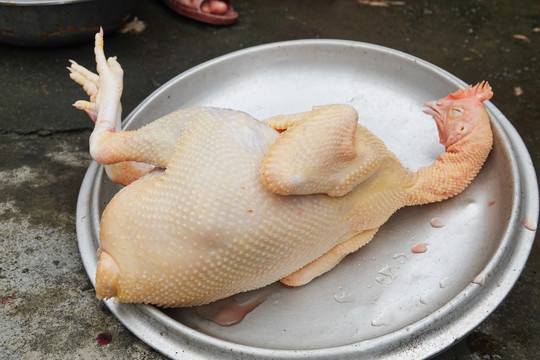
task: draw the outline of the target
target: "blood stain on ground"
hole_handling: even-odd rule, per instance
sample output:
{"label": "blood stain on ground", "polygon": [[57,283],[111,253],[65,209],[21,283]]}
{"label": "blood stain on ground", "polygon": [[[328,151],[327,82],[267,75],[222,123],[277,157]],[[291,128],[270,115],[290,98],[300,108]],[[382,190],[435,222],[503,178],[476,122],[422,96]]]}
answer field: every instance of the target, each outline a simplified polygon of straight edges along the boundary
{"label": "blood stain on ground", "polygon": [[110,333],[106,332],[102,332],[98,334],[96,340],[99,345],[104,346],[109,345],[112,341],[112,336]]}

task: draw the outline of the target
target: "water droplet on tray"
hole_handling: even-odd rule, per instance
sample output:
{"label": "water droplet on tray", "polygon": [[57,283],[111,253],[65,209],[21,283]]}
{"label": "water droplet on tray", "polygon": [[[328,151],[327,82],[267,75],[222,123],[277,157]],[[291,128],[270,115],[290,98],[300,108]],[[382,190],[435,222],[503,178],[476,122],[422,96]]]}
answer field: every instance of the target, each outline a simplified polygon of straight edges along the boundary
{"label": "water droplet on tray", "polygon": [[272,287],[267,288],[253,293],[246,301],[239,303],[237,302],[231,297],[216,301],[209,304],[195,307],[195,312],[201,317],[222,326],[230,326],[240,323],[245,317],[249,313],[266,300],[274,291]]}
{"label": "water droplet on tray", "polygon": [[440,282],[439,284],[440,288],[445,288],[453,284],[453,280],[452,279],[448,277],[444,277]]}
{"label": "water droplet on tray", "polygon": [[411,248],[411,252],[415,253],[416,254],[424,253],[427,251],[427,247],[426,243],[422,242],[420,242],[416,244]]}
{"label": "water droplet on tray", "polygon": [[480,274],[473,278],[471,282],[479,285],[482,286],[485,284],[485,279],[484,275]]}
{"label": "water droplet on tray", "polygon": [[393,259],[397,259],[401,265],[408,261],[408,257],[403,253],[398,253],[393,255]]}
{"label": "water droplet on tray", "polygon": [[383,310],[376,318],[371,321],[371,325],[377,327],[383,326],[387,326],[388,324],[392,323],[393,318],[392,314],[388,311],[387,310]]}
{"label": "water droplet on tray", "polygon": [[437,228],[441,228],[445,225],[443,220],[441,218],[437,217],[431,219],[430,223],[432,227]]}
{"label": "water droplet on tray", "polygon": [[334,293],[334,298],[336,302],[341,303],[349,303],[354,302],[355,298],[351,293],[344,291],[342,291],[335,294]]}
{"label": "water droplet on tray", "polygon": [[426,293],[427,294],[423,294],[420,298],[420,302],[425,305],[427,305],[432,302],[432,299],[430,295]]}
{"label": "water droplet on tray", "polygon": [[523,222],[522,223],[525,228],[531,231],[536,231],[537,227],[537,223],[536,222],[532,217],[528,216],[526,216],[523,220]]}
{"label": "water droplet on tray", "polygon": [[390,285],[395,277],[396,276],[392,273],[392,269],[387,265],[378,271],[378,275],[376,277],[376,281],[382,284],[386,285]]}

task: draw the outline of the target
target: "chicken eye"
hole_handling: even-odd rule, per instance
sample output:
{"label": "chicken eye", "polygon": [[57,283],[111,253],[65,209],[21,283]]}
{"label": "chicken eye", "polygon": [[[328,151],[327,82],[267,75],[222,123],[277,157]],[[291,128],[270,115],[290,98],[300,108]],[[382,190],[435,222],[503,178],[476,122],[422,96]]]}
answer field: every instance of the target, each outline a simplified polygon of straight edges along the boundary
{"label": "chicken eye", "polygon": [[451,108],[450,115],[453,117],[457,117],[462,115],[464,111],[462,108],[455,107],[457,108]]}

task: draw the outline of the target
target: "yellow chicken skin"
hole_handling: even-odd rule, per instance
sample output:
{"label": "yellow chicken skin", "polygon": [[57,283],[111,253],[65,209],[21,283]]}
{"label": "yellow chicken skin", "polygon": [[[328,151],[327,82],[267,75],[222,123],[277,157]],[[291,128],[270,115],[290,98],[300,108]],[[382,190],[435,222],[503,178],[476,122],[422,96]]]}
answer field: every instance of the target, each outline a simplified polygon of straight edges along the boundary
{"label": "yellow chicken skin", "polygon": [[277,116],[261,122],[242,112],[225,109],[200,107],[178,110],[135,131],[120,131],[123,72],[115,57],[106,59],[103,50],[103,34],[97,33],[95,45],[97,75],[72,61],[69,69],[71,78],[82,85],[91,101],[78,101],[73,105],[87,112],[96,124],[90,139],[90,151],[93,158],[104,166],[111,179],[126,186],[108,204],[101,219],[96,288],[98,299],[115,297],[118,302],[149,303],[166,307],[181,307],[205,304],[237,293],[259,288],[279,280],[290,286],[299,286],[330,270],[346,256],[369,242],[382,224],[400,207],[444,200],[461,192],[479,172],[493,144],[488,116],[482,103],[493,95],[487,82],[458,91],[438,101],[426,104],[426,112],[434,117],[438,127],[440,138],[446,149],[433,164],[414,173],[406,169],[375,135],[359,124],[356,111],[348,105],[317,106],[305,113]]}

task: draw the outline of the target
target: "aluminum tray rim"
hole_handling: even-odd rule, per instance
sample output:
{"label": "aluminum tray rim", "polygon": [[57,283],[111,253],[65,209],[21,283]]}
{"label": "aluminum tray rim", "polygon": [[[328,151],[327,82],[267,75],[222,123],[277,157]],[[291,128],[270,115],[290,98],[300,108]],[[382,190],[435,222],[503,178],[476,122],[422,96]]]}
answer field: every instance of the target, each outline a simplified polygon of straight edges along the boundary
{"label": "aluminum tray rim", "polygon": [[[299,350],[287,350],[262,348],[239,344],[216,338],[193,329],[177,322],[154,306],[138,304],[114,304],[113,300],[105,301],[112,313],[131,331],[142,340],[171,358],[180,358],[236,357],[242,355],[248,358],[258,359],[262,358],[291,359],[307,358],[311,359],[354,358],[360,355],[376,355],[380,358],[394,358],[406,355],[410,358],[424,358],[432,356],[455,343],[482,322],[506,296],[517,280],[525,264],[534,240],[535,232],[524,229],[521,223],[524,217],[538,218],[538,186],[532,161],[522,140],[505,116],[491,102],[486,102],[486,108],[492,120],[492,124],[501,136],[504,144],[510,147],[509,157],[514,179],[513,203],[510,218],[500,246],[482,271],[485,276],[494,277],[484,286],[470,283],[450,301],[426,317],[408,326],[378,337],[346,345],[319,349]],[[460,86],[466,85],[463,81],[434,65],[406,53],[377,45],[345,40],[316,39],[287,41],[256,46],[231,53],[203,63],[173,78],[150,95],[126,118],[124,126],[128,125],[133,118],[154,99],[178,82],[221,61],[278,47],[319,46],[334,46],[357,47],[379,51],[414,62]],[[90,237],[98,235],[99,219],[96,191],[102,179],[102,167],[95,162],[90,165],[82,184],[77,206],[77,231],[83,263],[93,285],[97,261],[94,240]],[[482,297],[482,293],[492,294]]]}

